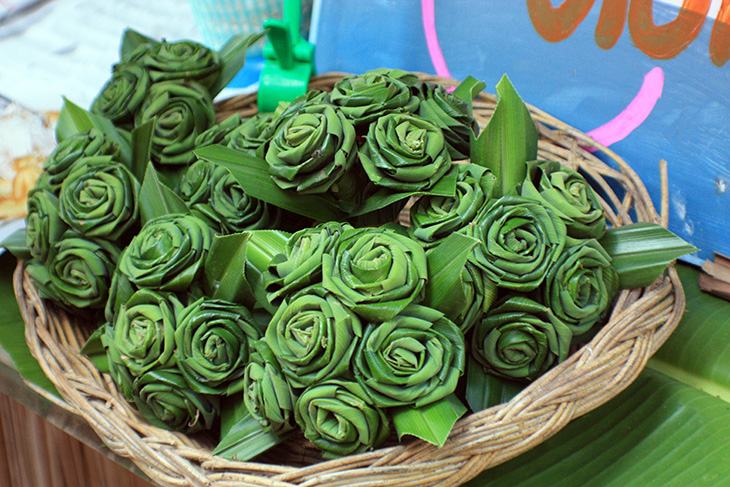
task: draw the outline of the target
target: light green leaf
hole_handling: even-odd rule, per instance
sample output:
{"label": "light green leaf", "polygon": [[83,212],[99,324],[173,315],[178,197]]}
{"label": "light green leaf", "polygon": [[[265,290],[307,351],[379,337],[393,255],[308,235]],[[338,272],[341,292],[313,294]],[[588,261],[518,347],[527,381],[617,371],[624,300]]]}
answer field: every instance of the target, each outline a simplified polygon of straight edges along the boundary
{"label": "light green leaf", "polygon": [[277,309],[268,302],[267,295],[264,285],[264,276],[272,258],[278,254],[283,253],[287,242],[290,235],[286,232],[275,230],[257,230],[249,232],[252,233],[246,248],[246,278],[252,291],[257,303],[262,306],[272,314]]}
{"label": "light green leaf", "polygon": [[132,149],[132,157],[130,162],[129,169],[139,182],[143,181],[147,167],[151,160],[151,145],[156,119],[154,118],[136,127],[131,131]]}
{"label": "light green leaf", "polygon": [[18,259],[21,260],[29,260],[31,257],[30,250],[28,247],[26,237],[26,227],[17,230],[8,236],[0,243],[0,247],[4,247]]}
{"label": "light green leaf", "polygon": [[482,81],[480,81],[471,76],[467,76],[456,88],[453,93],[453,94],[467,103],[471,108],[472,101],[478,94],[480,92],[486,88],[486,84]]}
{"label": "light green leaf", "polygon": [[604,236],[600,239],[600,243],[611,257],[613,265],[618,270],[621,289],[637,288],[651,285],[671,262],[682,256],[696,252],[697,248],[689,244],[670,231],[658,224],[643,222],[639,222],[629,225],[609,229]]}
{"label": "light green leaf", "polygon": [[527,107],[505,74],[497,85],[496,89],[498,100],[494,113],[484,130],[471,144],[471,162],[489,168],[502,184],[495,187],[495,198],[506,194],[524,181],[527,171],[526,162],[537,158],[537,147],[538,133],[534,122]]}
{"label": "light green leaf", "polygon": [[233,397],[223,401],[221,408],[221,428],[220,441],[212,453],[221,457],[237,461],[247,461],[253,458],[286,439],[286,436],[281,437],[272,432],[266,432],[258,421],[250,414],[241,398]]}
{"label": "light green leaf", "polygon": [[205,263],[203,286],[207,296],[231,302],[239,302],[251,309],[255,304],[254,296],[246,278],[246,252],[251,235],[249,231],[234,234],[214,237],[213,242]]}
{"label": "light green leaf", "polygon": [[400,440],[405,435],[412,435],[440,447],[444,444],[454,424],[468,410],[455,395],[451,394],[443,399],[427,405],[416,408],[408,406],[393,408],[391,412],[394,426]]}
{"label": "light green leaf", "polygon": [[120,59],[131,52],[139,46],[147,43],[157,44],[157,41],[138,32],[128,27],[124,32],[122,37],[122,41],[120,45],[120,54],[119,52]]}
{"label": "light green leaf", "polygon": [[140,191],[140,219],[142,224],[156,217],[168,214],[179,213],[189,214],[187,206],[175,193],[166,186],[160,182],[156,171],[151,163],[149,162]]}
{"label": "light green leaf", "polygon": [[231,37],[221,49],[219,53],[220,55],[222,67],[220,76],[216,84],[211,87],[210,92],[213,98],[229,84],[236,75],[244,66],[248,49],[265,35],[265,31],[250,35],[238,35]]}
{"label": "light green leaf", "polygon": [[495,376],[485,372],[482,366],[471,356],[467,363],[466,387],[465,398],[472,411],[477,412],[502,403],[508,402],[527,386],[527,384],[518,382]]}

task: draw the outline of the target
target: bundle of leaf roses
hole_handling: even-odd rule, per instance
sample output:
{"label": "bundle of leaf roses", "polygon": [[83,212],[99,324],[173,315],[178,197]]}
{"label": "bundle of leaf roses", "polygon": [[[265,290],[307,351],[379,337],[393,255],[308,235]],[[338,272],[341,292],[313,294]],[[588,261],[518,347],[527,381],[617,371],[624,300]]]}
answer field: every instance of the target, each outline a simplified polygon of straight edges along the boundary
{"label": "bundle of leaf roses", "polygon": [[88,112],[66,101],[59,123],[59,142],[27,204],[27,270],[43,297],[99,326],[84,349],[114,380],[123,396],[154,424],[189,433],[213,429],[221,431],[216,454],[245,461],[300,431],[329,457],[374,449],[392,436],[414,435],[440,445],[468,406],[473,412],[508,398],[562,360],[604,322],[619,289],[649,285],[670,261],[694,249],[660,226],[644,224],[608,229],[600,196],[581,173],[537,157],[538,132],[527,108],[505,77],[497,87],[500,102],[481,132],[470,102],[485,86],[470,77],[452,91],[404,71],[380,69],[342,79],[329,92],[314,90],[270,113],[216,120],[213,98],[242,65],[246,49],[256,38],[234,39],[218,53],[191,42],[157,42],[129,30],[123,39],[120,61]]}

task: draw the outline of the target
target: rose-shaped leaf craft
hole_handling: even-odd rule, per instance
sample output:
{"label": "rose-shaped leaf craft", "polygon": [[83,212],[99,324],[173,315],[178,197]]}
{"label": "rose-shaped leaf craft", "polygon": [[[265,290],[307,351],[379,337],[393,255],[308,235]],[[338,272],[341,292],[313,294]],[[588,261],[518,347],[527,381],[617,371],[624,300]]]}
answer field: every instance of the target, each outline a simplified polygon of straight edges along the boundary
{"label": "rose-shaped leaf craft", "polygon": [[259,113],[248,119],[244,120],[224,137],[223,144],[229,147],[252,155],[256,155],[259,148],[263,146],[268,139],[265,134],[269,126],[273,120],[273,113]]}
{"label": "rose-shaped leaf craft", "polygon": [[425,251],[416,241],[390,230],[382,228],[362,228],[347,230],[341,234],[334,248],[322,257],[323,284],[326,289],[336,295],[349,307],[369,322],[381,322],[392,318],[410,304],[421,300],[428,273]]}
{"label": "rose-shaped leaf craft", "polygon": [[565,246],[567,237],[565,225],[555,212],[534,200],[517,196],[507,195],[490,202],[482,209],[473,222],[464,229],[465,234],[480,241],[468,260],[485,272],[488,278],[501,287],[522,292],[534,290],[542,283],[549,269],[559,257]]}
{"label": "rose-shaped leaf craft", "polygon": [[182,303],[171,293],[159,293],[153,290],[144,289],[136,291],[116,314],[114,320],[105,326],[101,339],[106,350],[111,374],[120,391],[129,402],[133,401],[134,395],[135,380],[151,369],[163,367],[174,367],[176,358],[174,354],[176,346],[174,336],[177,325],[177,316],[183,308]]}
{"label": "rose-shaped leaf craft", "polygon": [[210,145],[224,143],[224,140],[227,135],[241,124],[243,120],[239,113],[235,113],[219,123],[212,126],[197,136],[195,142],[195,147],[196,149]]}
{"label": "rose-shaped leaf craft", "polygon": [[196,138],[215,123],[215,110],[210,96],[204,87],[193,82],[183,84],[171,81],[153,84],[135,117],[135,125],[139,126],[156,118],[151,145],[151,154],[153,161],[162,164],[189,164],[195,160],[194,151]]}
{"label": "rose-shaped leaf craft", "polygon": [[331,378],[342,376],[349,372],[351,360],[359,339],[362,335],[362,326],[359,318],[333,295],[327,293],[320,287],[315,286],[301,291],[289,302],[285,301],[281,304],[272,318],[265,333],[267,343],[273,351],[292,386],[300,388]]}
{"label": "rose-shaped leaf craft", "polygon": [[418,114],[432,122],[442,129],[450,155],[453,160],[469,159],[470,154],[470,147],[471,137],[479,135],[479,126],[473,116],[471,107],[467,102],[451,93],[443,86],[429,82],[421,82],[414,91],[420,100]]}
{"label": "rose-shaped leaf craft", "polygon": [[196,204],[207,202],[210,198],[212,189],[210,183],[213,172],[220,166],[218,166],[205,160],[197,160],[186,168],[179,181],[177,189],[177,193],[180,197],[189,207]]}
{"label": "rose-shaped leaf craft", "polygon": [[506,378],[520,380],[532,380],[540,376],[551,367],[563,361],[567,356],[572,337],[571,329],[553,314],[549,308],[521,295],[502,299],[484,318],[474,329],[472,337],[472,353],[477,362],[489,373]]}
{"label": "rose-shaped leaf craft", "polygon": [[177,326],[174,336],[176,347],[177,364],[190,388],[196,392],[215,395],[230,395],[241,391],[243,384],[241,380],[250,354],[250,342],[260,339],[260,331],[249,310],[243,306],[219,300],[201,298],[182,309],[178,315]]}
{"label": "rose-shaped leaf craft", "polygon": [[144,417],[154,424],[165,428],[190,434],[203,430],[210,430],[218,413],[218,397],[197,393],[188,388],[186,383],[179,370],[175,368],[167,369],[153,369],[145,373],[135,381],[135,391],[134,402]]}
{"label": "rose-shaped leaf craft", "polygon": [[295,408],[295,419],[304,432],[305,437],[311,441],[324,452],[324,456],[335,457],[362,452],[376,447],[383,443],[389,435],[389,423],[383,411],[371,404],[365,391],[356,381],[333,380],[317,384],[305,390],[298,399]]}
{"label": "rose-shaped leaf craft", "polygon": [[36,187],[44,187],[58,196],[62,183],[63,183],[75,162],[82,158],[101,156],[103,160],[109,161],[113,159],[117,161],[120,154],[119,147],[109,139],[100,131],[96,129],[73,135],[60,142],[45,161],[43,167],[44,171],[40,177]]}
{"label": "rose-shaped leaf craft", "polygon": [[496,178],[487,168],[472,164],[454,164],[450,170],[457,173],[456,193],[453,197],[430,195],[422,196],[411,208],[409,234],[422,242],[425,248],[429,248],[437,244],[440,240],[470,224],[479,211],[492,196]]}
{"label": "rose-shaped leaf craft", "polygon": [[465,367],[465,349],[464,336],[457,326],[438,311],[421,305],[411,305],[395,317],[383,323],[372,323],[367,326],[354,360],[354,373],[357,380],[366,390],[377,407],[389,407],[411,405],[418,407],[434,402],[454,392]]}
{"label": "rose-shaped leaf craft", "polygon": [[61,186],[59,202],[59,214],[69,227],[86,237],[97,237],[114,241],[119,239],[138,223],[139,210],[138,197],[140,185],[128,169],[122,163],[112,162],[79,160],[74,166]]}
{"label": "rose-shaped leaf craft", "polygon": [[245,406],[251,415],[256,418],[266,431],[282,434],[295,428],[294,415],[294,408],[297,397],[277,361],[276,356],[264,340],[259,340],[253,343],[253,351],[245,368],[243,379],[243,398]]}
{"label": "rose-shaped leaf craft", "polygon": [[93,239],[79,236],[71,231],[67,231],[49,252],[46,264],[52,286],[62,305],[72,309],[101,309],[105,306],[114,270],[117,264],[120,252],[119,248],[114,243],[101,239]]}
{"label": "rose-shaped leaf craft", "polygon": [[112,75],[92,103],[91,112],[102,116],[111,120],[117,124],[122,125],[133,122],[136,111],[146,95],[151,83],[149,76],[143,67],[128,63],[121,63],[114,66]]}
{"label": "rose-shaped leaf craft", "polygon": [[209,226],[201,219],[192,215],[178,214],[171,214],[154,218],[146,223],[125,249],[120,257],[118,267],[119,271],[124,274],[131,283],[138,287],[154,288],[160,291],[185,291],[201,274],[206,257],[212,242],[213,233]]}
{"label": "rose-shaped leaf craft", "polygon": [[341,233],[354,227],[346,223],[332,222],[326,222],[312,228],[306,228],[298,231],[291,235],[287,242],[284,252],[273,257],[264,276],[264,284],[268,299],[271,304],[278,306],[282,300],[290,296],[295,292],[312,284],[320,283],[322,279],[322,256],[331,250]]}
{"label": "rose-shaped leaf craft", "polygon": [[132,63],[143,67],[148,74],[153,83],[164,81],[196,81],[207,89],[211,88],[217,81],[220,75],[221,65],[218,53],[198,43],[188,40],[174,42],[166,41],[142,44],[123,58],[122,62]]}
{"label": "rose-shaped leaf craft", "polygon": [[26,243],[32,256],[40,262],[45,262],[50,249],[60,239],[67,229],[66,225],[60,217],[58,210],[58,198],[45,188],[34,188],[29,193],[27,199],[26,234]]}
{"label": "rose-shaped leaf craft", "polygon": [[578,240],[571,246],[566,248],[554,266],[549,270],[542,288],[543,302],[551,308],[557,317],[570,327],[575,337],[588,331],[596,324],[601,322],[607,314],[619,288],[619,276],[611,262],[611,258],[597,240]]}
{"label": "rose-shaped leaf craft", "polygon": [[363,145],[359,152],[359,160],[368,177],[375,185],[398,191],[427,191],[451,168],[451,161],[442,130],[431,122],[417,115],[398,113],[392,113],[381,117],[370,125]]}
{"label": "rose-shaped leaf craft", "polygon": [[461,311],[455,319],[455,321],[464,334],[469,331],[491,306],[496,297],[496,290],[492,281],[472,263],[467,261],[461,273],[462,284],[462,288],[465,298],[464,306]]}
{"label": "rose-shaped leaf craft", "polygon": [[606,221],[603,209],[595,191],[580,173],[563,166],[557,161],[530,161],[528,165],[528,176],[523,183],[521,195],[538,201],[554,210],[566,224],[568,235],[575,238],[594,238],[599,239],[606,232]]}
{"label": "rose-shaped leaf craft", "polygon": [[276,184],[281,188],[309,194],[330,192],[336,195],[343,194],[345,198],[351,193],[355,191],[353,181],[342,180],[355,163],[357,151],[356,138],[354,127],[343,115],[327,104],[312,104],[304,107],[279,126],[269,142],[265,151],[265,158],[269,166],[268,170]]}
{"label": "rose-shaped leaf craft", "polygon": [[347,77],[335,83],[330,96],[331,103],[339,108],[341,112],[357,126],[365,126],[388,112],[397,111],[412,113],[418,109],[419,101],[411,92],[409,86],[413,82],[412,78],[406,77],[406,83],[396,77],[389,76],[386,70],[373,70],[360,75]]}

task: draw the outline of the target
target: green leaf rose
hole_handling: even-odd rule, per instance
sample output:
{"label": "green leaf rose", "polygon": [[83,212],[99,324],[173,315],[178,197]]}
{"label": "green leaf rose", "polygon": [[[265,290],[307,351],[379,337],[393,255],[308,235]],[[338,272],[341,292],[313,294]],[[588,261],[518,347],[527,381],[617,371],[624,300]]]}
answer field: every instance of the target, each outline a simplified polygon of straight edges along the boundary
{"label": "green leaf rose", "polygon": [[259,113],[248,119],[242,120],[240,124],[226,135],[222,143],[229,147],[252,155],[256,155],[259,148],[263,146],[268,139],[265,134],[269,125],[273,123],[273,113]]}
{"label": "green leaf rose", "polygon": [[428,273],[425,251],[416,241],[385,228],[360,228],[343,231],[331,252],[322,256],[323,284],[326,289],[336,295],[351,309],[370,322],[381,322],[391,319],[410,304],[421,300]]}
{"label": "green leaf rose", "polygon": [[260,338],[260,332],[249,310],[240,305],[207,298],[201,298],[182,309],[178,315],[175,337],[177,364],[190,388],[196,392],[215,395],[230,395],[241,391],[244,383],[240,380],[250,355],[250,343]]}
{"label": "green leaf rose", "polygon": [[376,185],[398,191],[424,191],[429,189],[451,168],[451,161],[442,130],[431,122],[417,115],[397,113],[382,116],[370,125],[363,145],[359,153],[360,162],[369,179]]}
{"label": "green leaf rose", "polygon": [[210,145],[224,143],[224,139],[231,131],[235,129],[241,124],[243,120],[239,113],[235,113],[219,123],[215,124],[197,136],[195,142],[195,148],[198,149]]}
{"label": "green leaf rose", "polygon": [[120,125],[133,123],[136,111],[145,97],[150,86],[150,78],[146,71],[140,66],[128,63],[121,63],[114,66],[113,72],[111,77],[102,88],[100,92],[93,101],[91,107],[91,112],[107,118]]}
{"label": "green leaf rose", "polygon": [[357,380],[366,390],[378,407],[389,407],[411,405],[418,407],[432,403],[454,392],[465,367],[465,345],[463,335],[457,326],[438,311],[421,305],[411,305],[396,316],[382,323],[372,323],[367,326],[354,360],[354,373]]}
{"label": "green leaf rose", "polygon": [[35,188],[30,191],[27,198],[26,235],[26,243],[32,256],[40,262],[45,262],[50,249],[61,237],[67,229],[65,222],[60,218],[58,206],[58,198],[45,188]]}
{"label": "green leaf rose", "polygon": [[178,214],[170,214],[161,216],[148,221],[125,249],[120,257],[118,267],[119,271],[124,274],[131,283],[138,287],[154,288],[160,291],[184,291],[201,275],[206,257],[211,245],[213,236],[212,230],[204,221],[192,215]]}
{"label": "green leaf rose", "polygon": [[572,337],[571,329],[558,318],[548,307],[521,296],[514,296],[501,300],[474,329],[472,339],[472,353],[477,362],[489,373],[511,379],[532,380],[540,376],[551,367],[563,361],[567,356]]}
{"label": "green leaf rose", "polygon": [[363,452],[375,448],[384,442],[389,435],[389,423],[383,411],[371,404],[366,392],[358,383],[340,380],[332,380],[309,387],[300,396],[295,405],[295,419],[304,432],[305,437],[322,450],[327,457],[335,457]]}

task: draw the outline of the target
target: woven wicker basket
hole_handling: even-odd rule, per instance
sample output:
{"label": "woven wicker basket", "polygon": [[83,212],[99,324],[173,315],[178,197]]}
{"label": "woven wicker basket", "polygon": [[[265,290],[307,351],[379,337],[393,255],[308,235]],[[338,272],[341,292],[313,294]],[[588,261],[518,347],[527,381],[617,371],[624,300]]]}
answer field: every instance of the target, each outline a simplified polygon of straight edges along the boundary
{"label": "woven wicker basket", "polygon": [[[569,421],[605,403],[629,385],[643,369],[647,360],[677,326],[686,304],[681,283],[673,266],[652,287],[622,291],[616,301],[608,322],[592,340],[509,402],[460,419],[443,448],[415,440],[336,460],[323,461],[313,446],[300,435],[268,452],[254,462],[232,462],[211,455],[214,438],[173,433],[150,425],[122,398],[109,376],[101,374],[79,350],[92,330],[41,298],[20,263],[15,274],[15,292],[26,323],[27,340],[31,350],[72,410],[86,419],[111,450],[130,459],[153,481],[164,486],[296,486],[385,485],[400,486],[457,485],[541,443],[565,426]],[[571,168],[579,168],[602,189],[604,209],[612,227],[637,221],[666,223],[656,212],[644,185],[632,169],[614,153],[589,137],[537,109],[529,107],[540,132],[539,158],[557,160]],[[217,107],[220,119],[236,111],[248,117],[256,112],[256,94],[223,101]],[[482,93],[474,103],[475,115],[483,125],[494,109],[496,99]],[[309,89],[329,88],[344,75],[335,73],[313,78]],[[451,86],[454,81],[424,77]],[[666,190],[661,207],[666,208]]]}

